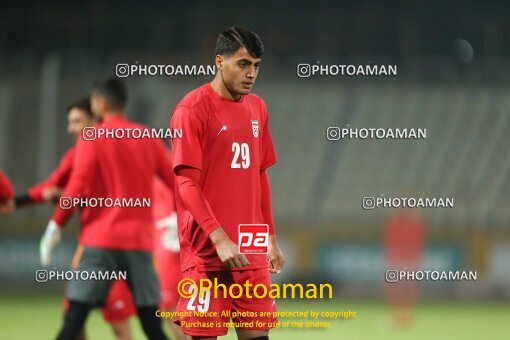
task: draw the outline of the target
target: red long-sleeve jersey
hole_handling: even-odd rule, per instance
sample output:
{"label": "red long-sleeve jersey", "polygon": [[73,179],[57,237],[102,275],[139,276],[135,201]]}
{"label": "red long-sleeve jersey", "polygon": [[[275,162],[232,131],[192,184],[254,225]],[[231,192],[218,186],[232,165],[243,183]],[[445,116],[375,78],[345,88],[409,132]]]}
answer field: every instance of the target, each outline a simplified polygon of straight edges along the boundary
{"label": "red long-sleeve jersey", "polygon": [[[273,219],[271,210],[269,182],[265,170],[276,163],[277,159],[269,129],[268,115],[266,106],[262,99],[253,94],[243,95],[239,101],[229,100],[218,95],[209,83],[187,94],[176,107],[171,120],[171,128],[182,130],[182,138],[172,140],[173,166],[177,176],[176,199],[181,250],[182,271],[195,267],[205,271],[228,270],[216,253],[216,249],[208,237],[209,233],[220,226],[234,243],[238,243],[239,236],[238,232],[240,224],[269,224],[269,235],[274,233]],[[246,254],[250,264],[240,270],[268,268],[267,256],[263,254]]]}

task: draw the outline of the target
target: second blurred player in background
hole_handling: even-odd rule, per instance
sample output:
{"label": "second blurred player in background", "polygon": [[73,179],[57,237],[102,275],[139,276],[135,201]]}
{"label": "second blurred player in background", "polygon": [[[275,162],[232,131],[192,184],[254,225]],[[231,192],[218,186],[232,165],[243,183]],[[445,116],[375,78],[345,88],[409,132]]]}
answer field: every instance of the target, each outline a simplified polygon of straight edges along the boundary
{"label": "second blurred player in background", "polygon": [[[155,224],[155,244],[154,251],[155,265],[160,284],[161,297],[160,310],[167,312],[171,312],[175,311],[179,297],[177,291],[177,287],[178,283],[181,278],[180,263],[180,250],[178,234],[177,217],[175,209],[175,203],[174,192],[169,189],[158,177],[154,180],[153,195],[153,213]],[[186,339],[181,327],[173,323],[171,318],[169,324],[176,340],[182,340]]]}
{"label": "second blurred player in background", "polygon": [[[113,206],[93,209],[94,219],[82,233],[82,242],[85,247],[78,265],[78,271],[90,273],[105,270],[111,272],[126,271],[128,279],[128,283],[133,294],[139,317],[145,334],[151,339],[166,339],[161,327],[160,320],[155,316],[160,300],[158,279],[153,266],[152,252],[154,244],[152,210],[145,206],[122,207]],[[152,185],[155,176],[159,176],[168,187],[173,187],[172,169],[162,142],[154,139],[112,138],[100,138],[92,140],[77,139],[77,154],[70,179],[62,195],[72,200],[83,196],[86,190],[89,197],[139,200],[152,197]],[[85,281],[71,280],[67,294],[70,304],[58,339],[72,339],[77,335],[84,325],[90,311],[94,306],[104,304],[112,282],[108,281]],[[96,84],[92,92],[92,110],[102,123],[97,128],[113,130],[146,129],[144,126],[131,122],[124,117],[124,110],[127,100],[127,93],[124,83],[117,79],[112,78]],[[73,213],[73,209],[64,210],[61,206],[54,215],[48,226],[48,230],[53,229],[59,234],[60,227],[65,225]]]}

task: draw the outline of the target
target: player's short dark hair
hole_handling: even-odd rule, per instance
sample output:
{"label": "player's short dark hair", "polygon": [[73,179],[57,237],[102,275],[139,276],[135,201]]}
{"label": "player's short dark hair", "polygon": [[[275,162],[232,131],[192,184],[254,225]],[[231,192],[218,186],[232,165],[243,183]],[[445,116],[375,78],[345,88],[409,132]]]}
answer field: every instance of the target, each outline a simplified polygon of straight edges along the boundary
{"label": "player's short dark hair", "polygon": [[123,110],[127,102],[127,90],[124,82],[117,78],[113,77],[99,82],[95,83],[92,88],[92,94],[102,97],[107,101],[111,108]]}
{"label": "player's short dark hair", "polygon": [[67,108],[66,114],[70,114],[68,113],[73,109],[78,109],[86,113],[86,114],[89,118],[93,118],[94,117],[91,109],[90,99],[91,98],[87,96],[74,101]]}
{"label": "player's short dark hair", "polygon": [[264,53],[264,47],[262,42],[258,35],[251,31],[238,26],[234,26],[225,30],[219,34],[216,44],[215,53],[217,55],[230,55],[234,53],[240,48],[245,47],[250,55],[256,58],[261,58]]}

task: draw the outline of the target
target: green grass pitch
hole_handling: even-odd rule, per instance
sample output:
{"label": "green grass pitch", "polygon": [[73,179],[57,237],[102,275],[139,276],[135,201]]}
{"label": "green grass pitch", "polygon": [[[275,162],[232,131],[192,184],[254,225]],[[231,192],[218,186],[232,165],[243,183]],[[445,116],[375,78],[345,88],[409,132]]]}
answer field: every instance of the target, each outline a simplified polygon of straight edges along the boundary
{"label": "green grass pitch", "polygon": [[[510,337],[510,305],[506,302],[423,302],[417,306],[414,323],[406,328],[396,328],[389,322],[388,307],[382,301],[358,300],[343,300],[337,299],[330,301],[278,301],[279,310],[295,311],[299,310],[330,311],[353,310],[357,311],[357,317],[346,320],[331,321],[331,328],[319,330],[307,330],[296,328],[276,329],[271,332],[271,339],[393,339],[506,339]],[[41,296],[1,294],[0,299],[0,339],[28,340],[37,339],[53,339],[61,324],[62,312],[62,298],[56,295]],[[112,333],[99,312],[95,311],[88,320],[87,333],[90,339],[113,339]],[[133,317],[131,321],[135,339],[145,339],[137,320]],[[225,339],[235,339],[235,331],[231,329]]]}

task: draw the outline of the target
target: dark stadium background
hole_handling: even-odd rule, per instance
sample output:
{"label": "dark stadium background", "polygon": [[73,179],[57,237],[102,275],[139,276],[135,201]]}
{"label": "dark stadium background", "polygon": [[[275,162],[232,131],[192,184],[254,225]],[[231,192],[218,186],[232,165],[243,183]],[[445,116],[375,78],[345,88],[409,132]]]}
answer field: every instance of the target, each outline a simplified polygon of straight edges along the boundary
{"label": "dark stadium background", "polygon": [[[215,38],[222,29],[238,24],[259,33],[267,49],[254,91],[266,101],[279,162],[270,172],[277,231],[288,264],[276,282],[330,282],[335,288],[334,300],[313,302],[313,306],[327,310],[356,309],[359,317],[339,323],[319,334],[333,338],[342,332],[349,338],[397,337],[426,338],[437,325],[435,335],[447,338],[499,338],[510,330],[507,322],[510,293],[510,156],[509,152],[510,110],[510,23],[508,16],[510,5],[505,1],[442,1],[438,2],[380,1],[258,1],[254,2],[154,1],[143,3],[128,1],[73,3],[65,1],[5,2],[0,5],[0,167],[10,177],[18,194],[50,173],[72,142],[65,132],[67,104],[86,93],[94,81],[114,74],[117,63],[168,64],[213,64]],[[389,316],[385,298],[383,229],[394,209],[362,210],[362,196],[454,197],[454,209],[416,209],[427,227],[427,249],[422,267],[431,270],[477,270],[477,282],[422,282],[415,327],[397,334],[381,325]],[[60,323],[60,299],[64,284],[36,284],[33,273],[39,267],[38,242],[53,208],[45,206],[0,216],[0,297],[0,307],[6,338],[33,338],[23,332],[22,320],[31,311],[52,316],[43,326],[48,338],[54,335]],[[135,76],[127,78],[130,97],[127,113],[132,119],[154,127],[166,128],[175,105],[184,94],[210,79],[206,77],[178,76]],[[397,64],[397,77],[296,77],[296,66],[300,64]],[[326,140],[327,127],[427,128],[426,140]],[[55,256],[55,267],[67,268],[74,246],[77,222],[75,218]],[[306,302],[282,302],[282,308],[306,309]],[[275,333],[275,338],[292,335],[291,331]],[[97,318],[91,327],[103,327]]]}

